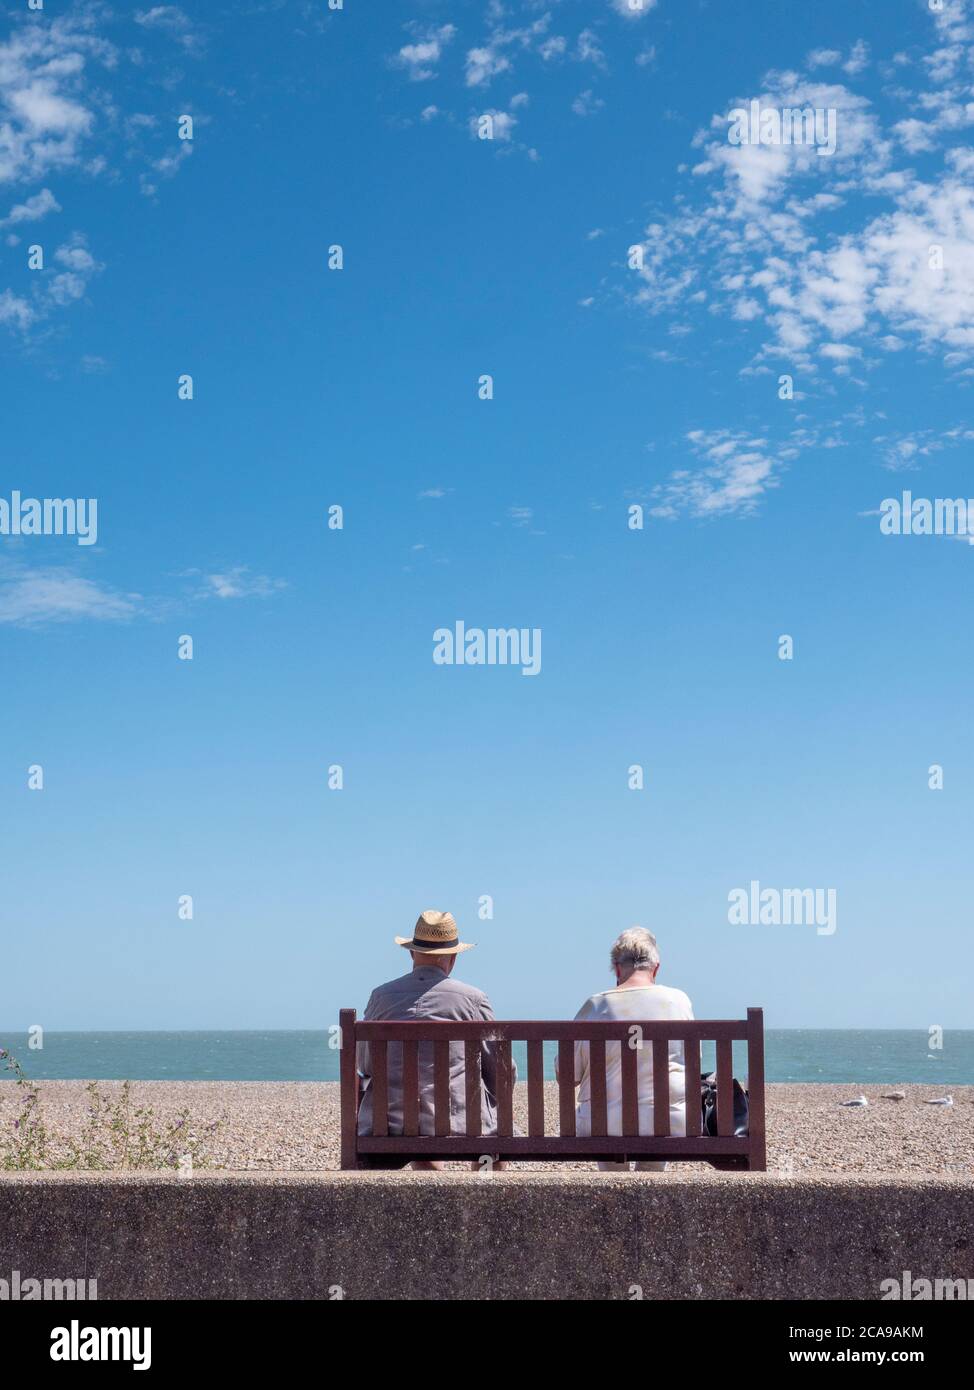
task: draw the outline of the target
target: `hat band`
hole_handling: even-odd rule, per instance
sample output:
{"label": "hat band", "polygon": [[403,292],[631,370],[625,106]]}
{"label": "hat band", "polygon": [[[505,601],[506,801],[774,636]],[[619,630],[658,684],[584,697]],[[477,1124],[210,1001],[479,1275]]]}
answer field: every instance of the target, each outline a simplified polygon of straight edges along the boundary
{"label": "hat band", "polygon": [[422,951],[424,947],[433,949],[450,948],[457,947],[460,943],[458,936],[451,939],[445,940],[420,940],[414,939],[406,944],[410,948]]}

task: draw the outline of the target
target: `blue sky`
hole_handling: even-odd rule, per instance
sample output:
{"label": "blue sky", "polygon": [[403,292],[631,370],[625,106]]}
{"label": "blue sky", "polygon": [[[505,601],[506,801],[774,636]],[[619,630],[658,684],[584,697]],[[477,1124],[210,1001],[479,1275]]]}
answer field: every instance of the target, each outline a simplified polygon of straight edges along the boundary
{"label": "blue sky", "polygon": [[[974,365],[974,7],[914,0],[743,6],[660,0],[633,14],[611,0],[484,3],[112,7],[47,1],[39,14],[9,3],[0,42],[0,301],[4,442],[0,496],[98,498],[98,544],[53,536],[0,537],[3,882],[0,1020],[9,1029],[322,1027],[408,963],[392,943],[426,906],[450,908],[477,949],[462,965],[505,1016],[567,1016],[608,980],[609,943],[634,922],[657,931],[665,981],[687,990],[700,1016],[736,1016],[761,1003],[772,1027],[971,1027],[971,552],[954,537],[882,537],[876,512],[885,496],[974,497],[970,462]],[[727,143],[727,113],[751,100],[837,111],[837,153]],[[543,670],[433,665],[433,630],[455,623],[542,629]],[[837,929],[728,923],[728,892],[749,884],[837,890]],[[194,660],[176,659],[180,635],[193,636]],[[778,660],[780,635],[794,637],[794,660]],[[494,115],[494,140],[476,138],[483,114]],[[44,270],[28,270],[29,246],[43,246]]]}

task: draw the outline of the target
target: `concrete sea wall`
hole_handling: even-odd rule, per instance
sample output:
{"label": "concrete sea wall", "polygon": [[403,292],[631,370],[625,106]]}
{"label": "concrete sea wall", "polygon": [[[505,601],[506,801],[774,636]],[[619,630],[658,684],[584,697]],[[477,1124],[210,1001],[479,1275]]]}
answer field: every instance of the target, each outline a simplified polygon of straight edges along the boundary
{"label": "concrete sea wall", "polygon": [[880,1299],[882,1282],[910,1270],[914,1277],[974,1279],[974,1184],[964,1179],[788,1178],[726,1173],[699,1185],[660,1175],[537,1174],[202,1174],[186,1181],[170,1175],[48,1174],[0,1176],[0,1279],[97,1279],[98,1299],[595,1299]]}

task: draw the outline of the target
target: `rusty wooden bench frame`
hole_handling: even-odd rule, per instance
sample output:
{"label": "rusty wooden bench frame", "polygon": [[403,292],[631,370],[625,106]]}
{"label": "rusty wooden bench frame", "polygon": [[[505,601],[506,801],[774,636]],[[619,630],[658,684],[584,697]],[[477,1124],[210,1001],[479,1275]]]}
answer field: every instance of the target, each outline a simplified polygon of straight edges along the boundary
{"label": "rusty wooden bench frame", "polygon": [[[746,1020],[638,1021],[516,1021],[474,1022],[432,1021],[358,1021],[354,1009],[340,1010],[341,1168],[359,1169],[361,1157],[374,1155],[406,1159],[475,1159],[488,1152],[504,1159],[531,1161],[570,1158],[591,1161],[654,1160],[685,1161],[719,1159],[721,1166],[766,1170],[763,1009],[748,1007]],[[686,1136],[670,1136],[668,1042],[684,1043],[686,1097],[700,1096],[700,1043],[716,1042],[718,1136],[703,1135],[700,1104],[687,1103]],[[637,1050],[628,1045],[634,1025],[641,1029],[642,1046],[653,1046],[654,1135],[638,1135]],[[574,1042],[590,1043],[592,1138],[575,1135]],[[605,1046],[608,1041],[622,1041],[622,1136],[607,1136]],[[497,1043],[497,1134],[481,1137],[481,1042]],[[747,1041],[750,1134],[740,1138],[733,1134],[733,1041]],[[434,1136],[419,1135],[418,1047],[421,1041],[434,1043]],[[465,1057],[467,1133],[451,1133],[449,1074],[449,1044],[463,1042]],[[388,1134],[387,1060],[390,1041],[403,1044],[403,1135]],[[548,1135],[544,1131],[543,1043],[558,1043],[559,1135]],[[511,1043],[527,1043],[528,1131],[514,1135]],[[356,1044],[369,1043],[372,1063],[373,1133],[357,1135],[359,1092]]]}

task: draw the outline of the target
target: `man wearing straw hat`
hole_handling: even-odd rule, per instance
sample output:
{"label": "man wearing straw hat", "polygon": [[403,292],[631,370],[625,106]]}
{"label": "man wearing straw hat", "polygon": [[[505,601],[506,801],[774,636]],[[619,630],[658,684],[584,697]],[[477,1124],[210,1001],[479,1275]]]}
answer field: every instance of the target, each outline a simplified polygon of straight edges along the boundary
{"label": "man wearing straw hat", "polygon": [[[448,912],[428,909],[420,914],[411,938],[395,937],[395,944],[411,952],[412,971],[373,990],[364,1014],[365,1021],[410,1020],[493,1021],[495,1016],[487,996],[477,988],[451,978],[457,955],[472,948],[473,943],[460,942],[455,918]],[[435,1135],[433,1043],[421,1043],[418,1050],[419,1090],[419,1134],[429,1136]],[[495,1044],[484,1042],[481,1047],[481,1134],[487,1136],[496,1133],[496,1085],[497,1061]],[[403,1134],[402,1046],[391,1042],[388,1051],[387,1077],[388,1099],[388,1134]],[[463,1043],[450,1044],[450,1102],[451,1128],[463,1132],[466,1126],[465,1061]],[[358,1134],[372,1133],[371,1063],[368,1044],[358,1044],[357,1067],[366,1084],[358,1119]],[[368,1167],[404,1167],[406,1162],[375,1157]],[[441,1169],[440,1161],[415,1161],[412,1166],[417,1169]]]}

